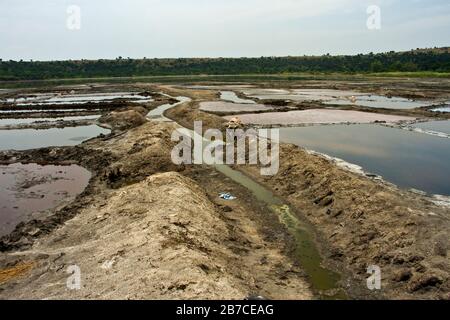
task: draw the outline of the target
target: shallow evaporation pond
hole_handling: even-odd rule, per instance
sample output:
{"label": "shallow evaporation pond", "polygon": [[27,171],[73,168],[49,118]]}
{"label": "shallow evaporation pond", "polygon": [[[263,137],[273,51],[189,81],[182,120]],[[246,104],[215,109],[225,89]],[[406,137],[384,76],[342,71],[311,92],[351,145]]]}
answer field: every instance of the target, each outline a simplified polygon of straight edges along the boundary
{"label": "shallow evaporation pond", "polygon": [[325,89],[295,89],[291,90],[285,89],[250,89],[243,92],[248,96],[260,99],[280,100],[303,101],[325,101],[338,98],[339,97],[349,97],[360,94],[360,93],[352,91],[343,90]]}
{"label": "shallow evaporation pond", "polygon": [[13,164],[9,165],[0,165],[0,237],[12,232],[18,223],[35,218],[39,218],[43,211],[54,208],[66,201],[72,200],[85,189],[89,182],[91,175],[89,171],[77,165],[63,166],[28,164]]}
{"label": "shallow evaporation pond", "polygon": [[19,125],[32,124],[38,122],[45,122],[68,121],[91,120],[96,120],[101,117],[99,116],[101,115],[90,115],[86,116],[72,116],[66,117],[44,118],[18,118],[4,119],[0,119],[0,126]]}
{"label": "shallow evaporation pond", "polygon": [[354,97],[355,101],[351,98],[338,99],[334,99],[324,102],[325,104],[334,105],[353,105],[372,108],[397,109],[411,109],[423,107],[427,106],[431,104],[431,102],[419,101],[398,97],[393,97],[391,98],[383,96],[375,95],[358,95]]}
{"label": "shallow evaporation pond", "polygon": [[424,130],[428,130],[436,132],[440,132],[445,133],[450,135],[450,120],[446,120],[444,121],[433,121],[418,123],[412,125],[412,127],[419,128]]}
{"label": "shallow evaporation pond", "polygon": [[37,113],[56,112],[60,113],[69,112],[100,112],[103,110],[99,109],[28,109],[24,110],[22,109],[20,110],[0,110],[0,114],[15,113]]}
{"label": "shallow evaporation pond", "polygon": [[270,111],[274,109],[273,107],[261,104],[236,103],[223,101],[210,101],[208,102],[201,102],[199,105],[199,109],[206,112],[211,112],[219,114],[224,114],[242,112]]}
{"label": "shallow evaporation pond", "polygon": [[254,100],[246,99],[239,98],[235,92],[231,91],[221,91],[220,94],[220,99],[225,101],[229,101],[234,103],[247,104],[255,104]]}
{"label": "shallow evaporation pond", "polygon": [[375,95],[371,95],[354,91],[326,89],[296,89],[292,90],[274,89],[254,89],[243,92],[248,96],[260,99],[282,100],[301,101],[321,101],[325,104],[330,105],[353,105],[374,108],[397,109],[410,109],[422,107],[430,105],[432,102],[423,101],[419,101],[398,97],[394,97],[390,98],[385,96]]}
{"label": "shallow evaporation pond", "polygon": [[217,89],[229,90],[242,89],[251,88],[255,86],[253,85],[240,85],[238,84],[234,85],[231,84],[227,85],[183,85],[179,87],[190,89],[209,90],[219,90]]}
{"label": "shallow evaporation pond", "polygon": [[88,126],[83,126],[59,128],[54,128],[39,130],[32,129],[0,130],[0,150],[23,150],[47,147],[52,146],[73,146],[79,144],[84,141],[102,134],[109,134],[110,130],[102,128],[96,125],[90,125]]}
{"label": "shallow evaporation pond", "polygon": [[90,94],[58,95],[48,95],[35,97],[25,98],[10,98],[5,101],[8,103],[15,103],[18,105],[46,105],[51,104],[58,105],[91,103],[108,102],[112,102],[113,100],[120,99],[129,100],[130,102],[135,101],[140,103],[154,101],[149,97],[140,95],[136,93],[126,92],[119,92],[117,93],[104,93]]}
{"label": "shallow evaporation pond", "polygon": [[430,194],[450,195],[450,185],[448,181],[450,174],[450,139],[444,139],[419,133],[376,125],[368,124],[364,125],[336,125],[305,127],[280,128],[280,138],[282,142],[295,144],[299,146],[335,157],[360,166],[366,171],[380,175],[385,179],[403,188],[412,188],[424,191]]}

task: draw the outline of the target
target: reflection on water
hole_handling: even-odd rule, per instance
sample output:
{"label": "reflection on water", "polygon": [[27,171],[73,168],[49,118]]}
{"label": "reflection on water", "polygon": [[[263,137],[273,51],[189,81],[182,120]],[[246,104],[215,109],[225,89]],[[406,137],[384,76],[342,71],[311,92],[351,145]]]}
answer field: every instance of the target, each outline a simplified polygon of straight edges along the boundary
{"label": "reflection on water", "polygon": [[422,190],[432,194],[450,195],[450,185],[448,177],[450,176],[450,139],[443,139],[418,133],[375,125],[332,125],[328,126],[280,128],[280,138],[282,142],[295,144],[306,148],[333,156],[361,166],[367,171],[383,176],[386,180],[404,188],[412,188]]}
{"label": "reflection on water", "polygon": [[419,123],[413,125],[413,127],[420,128],[420,129],[429,130],[437,132],[442,132],[448,134],[450,134],[450,120],[445,120],[447,121],[434,121]]}
{"label": "reflection on water", "polygon": [[75,165],[67,166],[54,166],[52,165],[42,166],[35,164],[13,164],[11,165],[0,165],[0,236],[6,235],[12,231],[18,223],[32,218],[31,214],[53,208],[57,206],[66,200],[72,199],[83,191],[87,185],[91,176],[90,172],[83,168]]}
{"label": "reflection on water", "polygon": [[0,150],[22,150],[54,146],[71,146],[79,144],[83,141],[97,136],[101,134],[107,134],[111,131],[95,125],[90,125],[88,126],[68,127],[60,129],[61,128],[53,128],[41,130],[30,129],[12,130],[0,130]]}

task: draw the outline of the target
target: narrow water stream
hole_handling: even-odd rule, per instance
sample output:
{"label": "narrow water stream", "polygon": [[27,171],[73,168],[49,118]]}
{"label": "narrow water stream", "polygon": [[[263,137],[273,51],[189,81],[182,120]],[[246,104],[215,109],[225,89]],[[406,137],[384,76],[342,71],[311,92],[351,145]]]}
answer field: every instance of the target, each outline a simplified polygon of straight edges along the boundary
{"label": "narrow water stream", "polygon": [[298,260],[308,276],[314,290],[322,299],[346,299],[344,291],[339,288],[340,275],[326,268],[322,264],[323,260],[317,248],[314,238],[314,234],[311,226],[300,220],[291,210],[289,206],[280,198],[276,196],[269,190],[237,170],[235,170],[226,165],[216,165],[215,168],[222,173],[237,183],[243,186],[252,192],[255,197],[267,205],[269,209],[277,215],[279,219],[287,228],[296,241],[295,256]]}
{"label": "narrow water stream", "polygon": [[[285,225],[292,236],[294,237],[296,245],[295,250],[295,256],[307,275],[314,291],[321,299],[347,299],[346,293],[339,284],[340,279],[340,275],[326,268],[322,264],[323,260],[317,247],[312,227],[298,218],[291,210],[289,206],[280,198],[275,195],[268,189],[242,173],[226,165],[215,165],[215,169],[237,183],[248,189],[258,200],[266,204],[269,209],[277,215],[281,223]],[[147,117],[154,121],[162,121],[166,122],[171,120],[165,117],[163,113],[167,110],[183,103],[191,100],[185,97],[176,97],[180,102],[175,104],[162,106],[152,111]],[[183,127],[183,133],[188,133],[192,138],[197,134],[189,129]]]}
{"label": "narrow water stream", "polygon": [[176,98],[179,102],[172,104],[165,104],[158,107],[151,111],[147,114],[147,118],[153,121],[166,122],[171,122],[173,121],[164,116],[164,112],[181,104],[187,102],[189,102],[191,99],[187,97],[178,97]]}

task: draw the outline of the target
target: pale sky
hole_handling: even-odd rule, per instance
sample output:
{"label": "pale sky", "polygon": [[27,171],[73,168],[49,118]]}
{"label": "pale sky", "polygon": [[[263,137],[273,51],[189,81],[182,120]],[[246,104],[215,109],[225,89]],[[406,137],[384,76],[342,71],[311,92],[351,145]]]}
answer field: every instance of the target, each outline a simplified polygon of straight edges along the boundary
{"label": "pale sky", "polygon": [[[338,54],[351,54],[397,50],[407,50],[419,47],[450,46],[450,0],[444,0],[135,0],[0,0],[0,55],[1,59],[48,60],[113,58],[118,56],[136,58],[170,57],[239,57]],[[366,23],[369,16],[366,11],[369,5],[378,5],[381,10],[381,30],[369,30]],[[75,17],[67,13],[67,8],[72,5],[78,6],[80,10],[80,30],[70,30],[67,26],[68,19]]]}

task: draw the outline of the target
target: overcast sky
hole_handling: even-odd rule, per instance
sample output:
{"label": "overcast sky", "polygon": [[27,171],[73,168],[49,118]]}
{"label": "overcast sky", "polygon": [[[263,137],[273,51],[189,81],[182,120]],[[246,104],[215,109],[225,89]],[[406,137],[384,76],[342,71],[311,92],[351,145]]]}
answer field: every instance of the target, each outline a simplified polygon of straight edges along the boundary
{"label": "overcast sky", "polygon": [[[0,0],[0,59],[47,60],[114,58],[119,56],[136,58],[149,57],[221,57],[307,55],[316,54],[350,54],[396,50],[407,50],[419,47],[450,46],[450,0],[197,0]],[[371,5],[378,5],[381,10],[381,30],[371,30],[367,28],[367,8]],[[73,28],[77,13],[67,14],[67,8],[72,5],[80,7],[80,30],[67,28],[67,21]]]}

